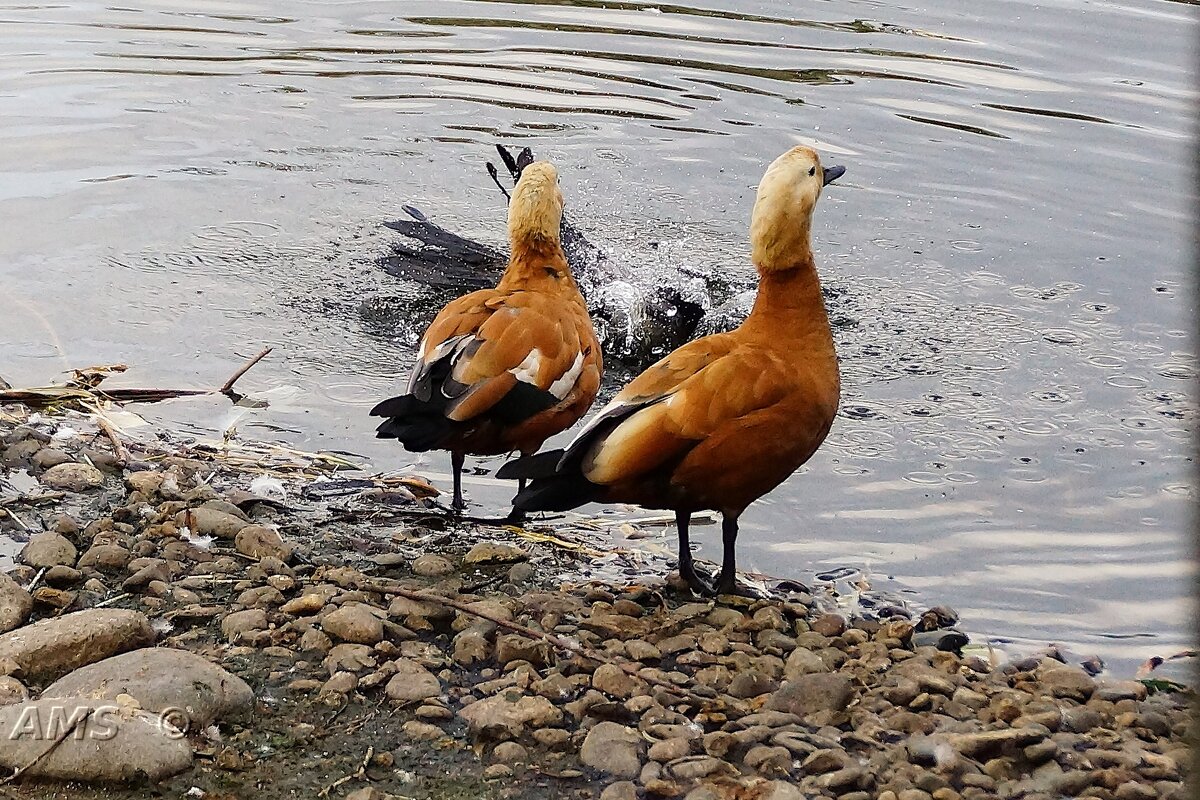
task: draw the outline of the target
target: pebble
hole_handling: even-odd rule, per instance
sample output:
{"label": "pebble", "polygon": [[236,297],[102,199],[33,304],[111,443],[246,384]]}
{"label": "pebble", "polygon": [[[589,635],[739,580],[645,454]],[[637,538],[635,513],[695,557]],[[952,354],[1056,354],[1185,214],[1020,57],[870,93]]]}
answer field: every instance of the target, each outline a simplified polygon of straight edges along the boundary
{"label": "pebble", "polygon": [[757,671],[752,670],[737,673],[733,678],[728,687],[728,693],[734,698],[750,698],[775,691],[780,686],[777,681]]}
{"label": "pebble", "polygon": [[617,781],[606,786],[602,791],[600,795],[600,800],[638,800],[638,789],[637,784],[631,781]]}
{"label": "pebble", "polygon": [[552,654],[549,644],[543,641],[536,641],[518,634],[509,634],[497,638],[496,645],[496,658],[502,665],[517,661],[526,661],[537,667],[542,667],[550,663]]}
{"label": "pebble", "polygon": [[801,675],[784,683],[782,687],[771,695],[766,705],[767,709],[787,712],[801,717],[821,711],[840,711],[847,707],[854,695],[853,687],[849,677],[840,673],[817,673]]}
{"label": "pebble", "polygon": [[100,488],[104,483],[104,476],[96,467],[82,463],[71,462],[60,463],[47,469],[40,478],[41,482],[49,488],[73,492],[82,492]]}
{"label": "pebble", "polygon": [[401,659],[395,664],[396,671],[386,685],[385,694],[393,703],[406,703],[424,700],[437,696],[442,692],[441,681],[421,664],[409,659]]}
{"label": "pebble", "polygon": [[24,624],[28,619],[33,607],[33,597],[22,587],[6,574],[0,573],[0,633],[8,632]]}
{"label": "pebble", "polygon": [[328,598],[323,594],[310,592],[286,602],[279,609],[284,613],[303,616],[316,614],[325,607]]}
{"label": "pebble", "polygon": [[362,603],[348,603],[326,615],[321,621],[321,628],[331,636],[344,642],[364,644],[374,644],[384,640],[384,621],[375,613],[371,607]]}
{"label": "pebble", "polygon": [[809,623],[811,630],[823,636],[830,638],[841,635],[846,629],[846,620],[841,616],[837,614],[824,614]]}
{"label": "pebble", "polygon": [[1053,667],[1042,671],[1039,677],[1041,685],[1049,690],[1052,696],[1071,699],[1080,702],[1085,702],[1095,690],[1096,684],[1095,680],[1080,668],[1065,665],[1057,667]]}
{"label": "pebble", "polygon": [[784,676],[787,680],[792,681],[803,675],[828,672],[829,668],[817,654],[807,648],[796,647],[789,655],[784,667]]}
{"label": "pebble", "polygon": [[627,699],[635,695],[644,694],[647,690],[645,682],[633,676],[615,664],[602,664],[593,672],[592,683],[594,688],[613,697],[621,699]]}
{"label": "pebble", "polygon": [[252,632],[265,629],[267,625],[266,611],[262,609],[248,609],[229,614],[221,621],[221,630],[223,634],[229,641],[234,642],[238,641],[243,637]]}
{"label": "pebble", "polygon": [[414,714],[420,719],[434,721],[440,721],[452,719],[454,715],[450,710],[442,706],[429,704],[420,706]]}
{"label": "pebble", "polygon": [[580,751],[580,760],[587,766],[614,777],[630,779],[637,777],[641,771],[641,757],[644,743],[637,731],[614,722],[604,721],[598,723],[588,731]]}
{"label": "pebble", "polygon": [[510,764],[524,763],[529,760],[529,755],[525,747],[515,742],[507,741],[497,745],[492,754],[493,760],[498,763],[505,763]]}
{"label": "pebble", "polygon": [[0,676],[0,706],[23,702],[29,699],[29,691],[20,681],[10,675]]}
{"label": "pebble", "polygon": [[323,653],[327,653],[333,648],[332,639],[322,631],[315,628],[309,628],[301,637],[297,645],[298,649],[302,652],[306,652],[313,651]]}
{"label": "pebble", "polygon": [[46,447],[41,449],[33,456],[32,461],[33,466],[38,469],[45,470],[57,465],[74,461],[71,455],[59,449]]}
{"label": "pebble", "polygon": [[402,728],[406,735],[412,738],[417,739],[434,740],[439,739],[446,735],[444,731],[436,725],[428,723],[416,721],[410,721],[403,724]]}
{"label": "pebble", "polygon": [[415,575],[426,577],[438,577],[452,574],[456,569],[453,563],[441,556],[433,554],[423,554],[412,561],[412,570]]}
{"label": "pebble", "polygon": [[80,570],[97,570],[107,572],[119,572],[125,569],[131,558],[129,551],[124,547],[114,544],[98,544],[91,547],[80,556],[77,566]]}
{"label": "pebble", "polygon": [[528,554],[520,548],[510,544],[495,542],[479,542],[470,549],[464,558],[464,564],[471,565],[477,565],[497,563],[511,563],[528,559]]}
{"label": "pebble", "polygon": [[234,538],[234,545],[237,552],[252,558],[276,557],[284,563],[292,558],[294,547],[284,541],[280,533],[274,528],[261,525],[247,525],[238,530]]}
{"label": "pebble", "polygon": [[245,519],[227,511],[211,507],[202,506],[178,512],[173,519],[176,527],[181,529],[187,527],[194,536],[231,540],[235,539],[238,532],[249,524]]}
{"label": "pebble", "polygon": [[514,774],[514,770],[506,764],[494,764],[487,767],[483,770],[483,778],[486,780],[499,780],[512,777]]}
{"label": "pebble", "polygon": [[748,750],[743,760],[744,764],[749,768],[767,776],[785,776],[789,773],[794,759],[790,750],[781,746],[756,745]]}
{"label": "pebble", "polygon": [[377,668],[378,663],[375,657],[375,650],[368,645],[342,643],[330,647],[321,663],[330,675],[339,670],[358,672]]}
{"label": "pebble", "polygon": [[22,562],[37,569],[53,567],[57,565],[74,566],[77,559],[77,549],[66,537],[56,532],[40,532],[32,535],[22,550],[19,557]]}
{"label": "pebble", "polygon": [[319,694],[323,695],[330,694],[337,694],[344,695],[349,693],[358,687],[359,682],[357,677],[354,673],[342,671],[333,673],[330,677],[319,689]]}
{"label": "pebble", "polygon": [[681,758],[691,753],[691,740],[684,738],[673,738],[656,742],[649,747],[648,757],[653,760],[661,762],[666,762]]}
{"label": "pebble", "polygon": [[525,731],[526,727],[539,728],[558,725],[563,719],[563,713],[545,698],[526,696],[511,697],[506,693],[482,699],[459,710],[458,715],[468,722],[470,734],[475,737],[487,735],[496,738],[519,738]]}

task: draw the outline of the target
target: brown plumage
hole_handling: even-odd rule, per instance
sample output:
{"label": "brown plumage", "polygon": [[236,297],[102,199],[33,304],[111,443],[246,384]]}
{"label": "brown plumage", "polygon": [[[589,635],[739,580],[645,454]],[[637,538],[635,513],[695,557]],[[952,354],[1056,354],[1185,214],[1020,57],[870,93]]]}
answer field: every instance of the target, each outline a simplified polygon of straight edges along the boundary
{"label": "brown plumage", "polygon": [[449,303],[435,318],[423,337],[406,393],[377,404],[370,414],[389,418],[376,429],[378,438],[397,438],[409,451],[450,450],[454,474],[454,508],[462,509],[461,470],[464,454],[491,455],[511,452],[532,453],[549,437],[571,426],[589,409],[598,391],[602,368],[601,351],[583,299],[567,265],[559,240],[563,201],[554,167],[545,161],[526,166],[512,194],[508,225],[512,251],[507,269],[496,287],[467,294]]}
{"label": "brown plumage", "polygon": [[[632,380],[566,449],[510,462],[497,475],[534,479],[513,501],[520,510],[566,510],[590,501],[631,503],[675,511],[679,525],[680,572],[694,590],[706,594],[735,591],[735,544],[738,518],[748,505],[774,488],[811,457],[827,435],[839,405],[839,371],[809,239],[811,214],[823,186],[845,172],[841,167],[822,168],[815,151],[797,146],[771,163],[759,186],[751,224],[752,257],[761,279],[753,312],[738,329],[685,344]],[[695,573],[688,541],[688,524],[692,512],[714,509],[723,515],[724,563],[715,588]]]}

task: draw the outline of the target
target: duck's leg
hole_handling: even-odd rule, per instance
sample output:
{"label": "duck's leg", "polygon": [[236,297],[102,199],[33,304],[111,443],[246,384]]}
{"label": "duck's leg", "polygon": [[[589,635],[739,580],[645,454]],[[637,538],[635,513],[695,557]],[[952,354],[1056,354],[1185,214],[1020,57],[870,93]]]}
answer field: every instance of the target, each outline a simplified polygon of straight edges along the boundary
{"label": "duck's leg", "polygon": [[461,475],[465,458],[465,454],[456,451],[452,451],[451,456],[452,461],[453,483],[453,494],[452,507],[456,512],[460,512],[465,508],[465,504],[462,495]]}
{"label": "duck's leg", "polygon": [[[514,505],[509,514],[504,518],[503,522],[516,525],[520,525],[524,523],[527,517],[526,512],[518,508]],[[518,478],[518,494],[524,490],[526,485],[526,478]]]}
{"label": "duck's leg", "polygon": [[694,561],[690,547],[689,536],[690,512],[676,512],[679,546],[679,569],[680,575],[696,595],[711,597],[715,596],[716,592],[712,584],[696,572]]}
{"label": "duck's leg", "polygon": [[735,553],[736,539],[738,532],[737,517],[723,514],[722,519],[723,560],[716,587],[718,592],[722,594],[734,593],[736,586],[736,560]]}
{"label": "duck's leg", "polygon": [[715,590],[718,595],[738,595],[757,598],[761,595],[754,590],[737,583],[735,548],[738,531],[738,515],[722,514],[723,561],[721,570],[716,582]]}

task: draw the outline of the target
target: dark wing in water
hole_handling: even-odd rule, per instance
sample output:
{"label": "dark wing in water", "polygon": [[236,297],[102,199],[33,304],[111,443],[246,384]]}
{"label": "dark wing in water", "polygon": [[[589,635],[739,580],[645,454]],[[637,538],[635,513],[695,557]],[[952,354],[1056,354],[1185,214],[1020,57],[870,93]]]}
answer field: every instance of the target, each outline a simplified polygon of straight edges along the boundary
{"label": "dark wing in water", "polygon": [[403,235],[406,239],[392,243],[392,252],[379,260],[384,270],[395,277],[435,288],[463,292],[494,286],[507,263],[508,255],[500,250],[455,234],[430,221],[422,212],[410,205],[402,208],[412,218],[385,222],[385,226]]}
{"label": "dark wing in water", "polygon": [[[464,292],[494,286],[507,263],[507,252],[464,237],[442,228],[413,206],[407,205],[402,207],[410,218],[384,222],[385,226],[403,235],[406,239],[393,244],[391,253],[381,259],[381,265],[390,275],[432,287]],[[584,275],[607,257],[578,230],[564,213],[562,224],[562,245],[570,267],[577,276]],[[532,151],[526,146],[515,156],[499,143],[496,148],[514,184],[525,167],[534,161]],[[500,181],[494,166],[489,164],[489,172],[507,198],[507,189]]]}
{"label": "dark wing in water", "polygon": [[[561,233],[564,253],[598,326],[623,329],[629,325],[625,319],[636,311],[637,329],[621,333],[621,355],[610,351],[609,342],[605,342],[605,353],[615,361],[625,361],[630,368],[640,369],[694,337],[705,310],[698,304],[685,298],[677,287],[657,286],[644,297],[637,309],[607,307],[599,298],[588,296],[611,280],[604,266],[609,257],[574,225],[568,213],[563,215]],[[460,294],[494,286],[507,263],[508,252],[467,238],[442,228],[413,206],[402,207],[409,218],[383,223],[404,237],[391,245],[391,252],[381,258],[379,263],[389,274],[433,290],[427,304],[434,304],[434,298]],[[495,148],[514,185],[524,168],[535,160],[528,146],[515,154],[499,143]],[[509,193],[495,164],[487,163],[489,175],[506,198]],[[622,319],[608,319],[615,314]]]}

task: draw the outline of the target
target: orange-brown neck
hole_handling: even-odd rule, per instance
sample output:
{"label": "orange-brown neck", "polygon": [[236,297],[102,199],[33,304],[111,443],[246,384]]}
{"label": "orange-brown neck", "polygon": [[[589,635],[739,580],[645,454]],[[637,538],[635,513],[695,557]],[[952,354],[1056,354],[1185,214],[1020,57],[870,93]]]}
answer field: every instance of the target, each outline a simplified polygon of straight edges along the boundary
{"label": "orange-brown neck", "polygon": [[788,269],[760,270],[760,283],[752,311],[743,326],[749,334],[775,339],[789,339],[802,338],[824,343],[832,350],[832,338],[828,318],[814,261],[810,252],[806,252],[797,265]]}
{"label": "orange-brown neck", "polygon": [[578,291],[559,241],[544,237],[533,237],[514,241],[508,266],[497,288],[507,290],[520,288],[544,291],[563,289]]}

